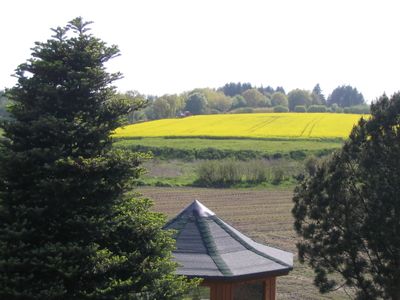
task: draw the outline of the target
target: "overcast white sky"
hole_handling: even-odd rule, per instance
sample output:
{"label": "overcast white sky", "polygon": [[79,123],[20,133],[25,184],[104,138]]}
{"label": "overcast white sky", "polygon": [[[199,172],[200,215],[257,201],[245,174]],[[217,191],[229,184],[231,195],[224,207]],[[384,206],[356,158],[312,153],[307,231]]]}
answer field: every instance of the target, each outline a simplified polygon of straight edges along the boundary
{"label": "overcast white sky", "polygon": [[18,65],[30,57],[30,49],[35,41],[45,41],[52,33],[48,28],[62,26],[78,15],[95,22],[92,26],[93,34],[109,43],[118,45],[122,55],[107,65],[111,71],[121,71],[125,77],[116,84],[120,91],[135,90],[147,94],[160,95],[166,93],[178,93],[198,87],[219,87],[228,82],[249,82],[255,85],[283,86],[287,92],[295,88],[312,89],[318,82],[326,96],[338,85],[350,84],[362,92],[368,101],[374,100],[385,92],[389,95],[400,90],[399,74],[400,66],[400,24],[399,20],[400,2],[395,0],[242,0],[115,0],[111,1],[95,0],[2,0],[0,4],[0,54],[0,89],[14,85],[16,80],[10,76]]}

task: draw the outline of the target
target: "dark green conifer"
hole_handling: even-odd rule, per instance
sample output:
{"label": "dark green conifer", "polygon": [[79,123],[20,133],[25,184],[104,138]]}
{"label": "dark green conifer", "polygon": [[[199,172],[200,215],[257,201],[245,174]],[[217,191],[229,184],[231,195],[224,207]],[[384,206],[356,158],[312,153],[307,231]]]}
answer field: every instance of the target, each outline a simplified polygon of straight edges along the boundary
{"label": "dark green conifer", "polygon": [[174,275],[175,265],[170,261],[171,250],[174,246],[170,234],[161,229],[165,219],[160,215],[149,211],[150,201],[139,198],[131,199],[125,194],[132,186],[132,181],[141,174],[140,159],[138,154],[112,149],[111,132],[123,124],[123,117],[132,109],[130,104],[113,96],[115,92],[112,83],[121,77],[120,73],[109,74],[103,64],[120,54],[116,46],[110,46],[90,34],[87,27],[90,23],[77,18],[64,27],[55,29],[52,38],[43,43],[37,43],[32,50],[32,58],[18,67],[16,71],[18,82],[7,94],[14,103],[11,109],[12,119],[3,124],[4,138],[1,143],[0,168],[0,299],[8,300],[17,299],[177,299],[188,286],[187,281]]}
{"label": "dark green conifer", "polygon": [[354,288],[357,299],[400,299],[400,92],[389,98],[385,94],[376,103],[371,105],[371,119],[361,119],[342,148],[318,168],[295,189],[293,214],[295,218],[295,229],[302,238],[298,245],[300,261],[308,261],[316,273],[315,282],[323,293],[344,286]]}

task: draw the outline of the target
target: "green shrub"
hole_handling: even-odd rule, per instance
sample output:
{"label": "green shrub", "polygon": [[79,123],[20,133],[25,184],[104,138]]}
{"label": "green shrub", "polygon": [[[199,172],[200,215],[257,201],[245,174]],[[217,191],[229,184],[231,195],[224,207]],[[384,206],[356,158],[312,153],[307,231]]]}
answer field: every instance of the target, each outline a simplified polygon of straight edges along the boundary
{"label": "green shrub", "polygon": [[213,109],[209,109],[208,113],[211,114],[222,114],[220,113],[222,112],[217,109],[211,108]]}
{"label": "green shrub", "polygon": [[260,108],[255,108],[253,109],[253,113],[269,113],[273,112],[273,108],[271,107],[264,107]]}
{"label": "green shrub", "polygon": [[307,112],[307,110],[305,106],[301,105],[296,105],[298,106],[295,106],[294,110],[295,112],[299,112],[304,113],[302,112]]}
{"label": "green shrub", "polygon": [[197,180],[199,184],[206,186],[213,186],[219,179],[217,173],[217,167],[215,163],[211,161],[203,161],[199,166],[196,171],[197,175]]}
{"label": "green shrub", "polygon": [[337,103],[333,103],[331,107],[330,107],[332,112],[339,113],[343,113],[343,108],[338,106],[338,104]]}
{"label": "green shrub", "polygon": [[254,112],[254,108],[248,107],[240,107],[242,108],[238,108],[230,111],[230,113],[240,114],[241,113],[252,113]]}
{"label": "green shrub", "polygon": [[251,183],[257,184],[258,183],[266,182],[268,178],[268,167],[264,164],[257,160],[253,160],[244,164],[242,163],[243,170],[245,171],[244,178],[246,182]]}
{"label": "green shrub", "polygon": [[280,168],[274,168],[273,173],[272,183],[275,185],[281,184],[283,180],[284,182],[285,176],[284,171]]}
{"label": "green shrub", "polygon": [[307,155],[304,151],[300,150],[294,150],[289,153],[290,158],[297,160],[303,160]]}
{"label": "green shrub", "polygon": [[343,110],[344,113],[357,114],[370,114],[370,106],[368,105],[356,105],[358,106],[345,107]]}
{"label": "green shrub", "polygon": [[[196,173],[197,177],[196,183],[198,186],[213,187],[228,187],[237,184],[258,184],[265,183],[270,181],[274,184],[280,184],[286,177],[286,171],[279,167],[273,167],[271,162],[263,160],[240,161],[229,159],[228,160],[214,161],[209,160],[199,163]],[[291,174],[291,170],[287,170]]]}
{"label": "green shrub", "polygon": [[160,181],[156,181],[154,185],[157,187],[171,187],[173,186],[169,183],[167,183]]}
{"label": "green shrub", "polygon": [[307,112],[327,112],[327,107],[324,105],[312,105],[308,107]]}
{"label": "green shrub", "polygon": [[221,181],[222,186],[226,186],[233,185],[233,184],[241,182],[242,179],[240,167],[239,169],[240,163],[239,164],[232,160],[226,160],[221,162],[218,169],[218,175]]}
{"label": "green shrub", "polygon": [[197,175],[197,183],[203,186],[207,186],[209,187],[213,186],[222,187],[229,186],[241,182],[242,178],[241,169],[238,162],[233,160],[224,160],[222,161],[205,161],[201,163],[196,171]]}
{"label": "green shrub", "polygon": [[273,107],[273,111],[279,113],[287,112],[289,111],[288,107],[280,105]]}

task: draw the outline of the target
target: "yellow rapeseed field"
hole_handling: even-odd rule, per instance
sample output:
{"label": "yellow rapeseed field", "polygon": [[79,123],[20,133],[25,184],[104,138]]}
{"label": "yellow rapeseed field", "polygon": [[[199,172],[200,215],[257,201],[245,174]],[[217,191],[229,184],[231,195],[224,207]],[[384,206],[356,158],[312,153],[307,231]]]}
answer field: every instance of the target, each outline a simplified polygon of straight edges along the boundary
{"label": "yellow rapeseed field", "polygon": [[115,137],[159,137],[172,136],[177,137],[181,136],[188,137],[204,136],[215,137],[240,137],[263,138],[277,138],[281,137],[296,138],[344,138],[348,136],[353,126],[363,116],[354,114],[316,113],[260,113],[258,114],[234,114],[212,115],[202,115],[173,119],[165,119],[130,125],[116,130]]}

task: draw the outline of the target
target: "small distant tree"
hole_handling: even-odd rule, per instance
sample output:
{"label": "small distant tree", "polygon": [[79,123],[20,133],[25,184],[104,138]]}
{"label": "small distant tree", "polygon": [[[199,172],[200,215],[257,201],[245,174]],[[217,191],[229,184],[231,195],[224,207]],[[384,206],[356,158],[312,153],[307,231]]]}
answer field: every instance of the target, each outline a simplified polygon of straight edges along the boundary
{"label": "small distant tree", "polygon": [[297,89],[290,91],[288,95],[289,109],[290,111],[294,111],[295,106],[306,106],[310,105],[312,101],[310,92],[306,90]]}
{"label": "small distant tree", "polygon": [[271,101],[272,106],[284,106],[288,107],[288,99],[286,95],[284,93],[280,92],[276,92],[272,94]]}
{"label": "small distant tree", "polygon": [[253,89],[249,89],[242,93],[242,95],[246,101],[248,106],[253,107],[266,107],[271,106],[271,104],[270,99],[256,89],[254,87]]}
{"label": "small distant tree", "polygon": [[261,92],[263,94],[267,96],[271,96],[275,91],[273,87],[269,86],[265,87],[262,86],[256,89]]}
{"label": "small distant tree", "polygon": [[148,104],[148,102],[145,96],[139,93],[138,91],[131,90],[124,93],[115,93],[114,98],[120,99],[116,101],[125,101],[129,103],[130,103],[132,110],[131,108],[127,116],[127,122],[131,124],[136,122],[139,121],[147,120],[147,118],[143,110]]}
{"label": "small distant tree", "polygon": [[311,94],[312,102],[313,105],[326,105],[326,100],[324,95],[323,94],[319,84],[316,84],[316,85],[313,89]]}
{"label": "small distant tree", "polygon": [[132,181],[141,174],[140,162],[142,158],[139,154],[121,150],[112,150],[111,133],[124,123],[124,117],[132,108],[130,101],[115,96],[115,91],[111,84],[120,77],[119,73],[107,73],[104,64],[119,54],[117,46],[109,46],[89,33],[88,23],[77,17],[65,27],[53,29],[55,36],[43,43],[37,42],[32,51],[32,58],[18,67],[16,73],[19,82],[7,94],[14,103],[10,111],[12,118],[2,124],[5,137],[1,140],[0,163],[0,299],[10,300],[135,299],[179,299],[189,286],[183,278],[175,275],[175,265],[171,260],[171,251],[174,246],[170,233],[161,229],[166,219],[159,214],[150,211],[151,201],[139,198],[132,198],[126,193],[132,189]]}
{"label": "small distant tree", "polygon": [[288,112],[289,110],[287,106],[283,106],[277,105],[279,106],[274,106],[273,109],[274,112],[278,112],[279,113],[284,112]]}
{"label": "small distant tree", "polygon": [[159,98],[158,98],[152,103],[153,109],[153,111],[155,119],[159,119],[171,117],[171,110],[170,105],[167,100],[161,97]]}
{"label": "small distant tree", "polygon": [[223,92],[214,90],[209,88],[204,88],[206,89],[200,89],[199,91],[206,97],[208,105],[209,108],[220,112],[225,112],[229,110],[232,106],[232,98],[228,96],[226,96]]}
{"label": "small distant tree", "polygon": [[370,114],[370,106],[366,104],[362,105],[360,105],[349,107],[342,108],[344,113],[357,114]]}
{"label": "small distant tree", "polygon": [[278,86],[275,90],[275,92],[280,92],[286,95],[286,93],[284,88],[280,86]]}
{"label": "small distant tree", "polygon": [[330,108],[332,112],[338,113],[342,113],[343,112],[343,108],[338,105],[339,104],[334,103]]}
{"label": "small distant tree", "polygon": [[295,105],[294,112],[299,112],[304,113],[302,112],[307,112],[307,110],[306,106],[302,105],[297,105],[296,107]]}
{"label": "small distant tree", "polygon": [[293,214],[295,218],[295,229],[302,239],[297,245],[301,262],[306,262],[315,270],[315,283],[323,293],[345,286],[355,289],[357,299],[400,299],[400,142],[400,94],[395,94],[390,99],[383,95],[376,104],[371,105],[371,119],[361,119],[353,129],[343,148],[326,161],[315,168],[295,189]]}
{"label": "small distant tree", "polygon": [[234,96],[232,102],[232,107],[230,108],[234,109],[242,107],[246,107],[247,105],[247,103],[243,96],[239,95],[235,95],[237,96]]}
{"label": "small distant tree", "polygon": [[344,85],[338,87],[333,90],[331,95],[328,97],[327,104],[330,106],[336,103],[339,106],[343,108],[344,107],[348,107],[358,105],[365,104],[365,101],[363,95],[355,88],[349,85]]}
{"label": "small distant tree", "polygon": [[195,92],[191,94],[187,97],[185,109],[195,115],[202,114],[207,114],[208,104],[206,97],[203,94],[198,92]]}
{"label": "small distant tree", "polygon": [[324,105],[312,105],[308,107],[307,112],[327,112],[327,107]]}
{"label": "small distant tree", "polygon": [[183,97],[180,96],[175,94],[165,94],[167,95],[163,95],[161,98],[167,101],[169,105],[169,117],[176,117],[179,111],[181,111],[184,107],[184,101]]}

